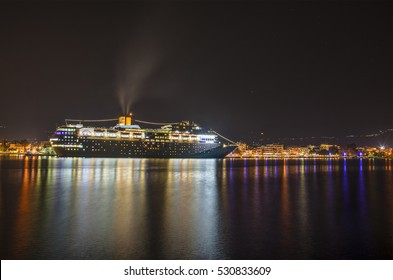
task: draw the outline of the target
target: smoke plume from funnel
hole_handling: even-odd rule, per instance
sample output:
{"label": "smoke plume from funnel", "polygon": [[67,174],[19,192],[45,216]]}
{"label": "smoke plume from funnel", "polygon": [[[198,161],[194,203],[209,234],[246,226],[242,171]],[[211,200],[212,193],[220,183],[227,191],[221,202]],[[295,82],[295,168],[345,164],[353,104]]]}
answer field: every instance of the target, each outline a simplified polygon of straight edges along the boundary
{"label": "smoke plume from funnel", "polygon": [[119,60],[117,71],[116,89],[120,104],[124,113],[129,113],[133,104],[142,96],[151,94],[146,86],[152,84],[153,74],[161,67],[164,50],[168,40],[168,33],[171,27],[167,25],[165,19],[170,18],[172,12],[161,9],[153,9],[140,14],[140,18],[137,19],[137,24],[132,25],[133,30],[126,32],[129,37],[129,42],[122,55]]}
{"label": "smoke plume from funnel", "polygon": [[154,49],[150,48],[141,49],[141,48],[130,47],[127,52],[123,57],[122,61],[119,62],[118,76],[117,81],[117,94],[124,114],[129,114],[131,107],[143,94],[145,85],[149,84],[149,79],[160,64],[157,53]]}

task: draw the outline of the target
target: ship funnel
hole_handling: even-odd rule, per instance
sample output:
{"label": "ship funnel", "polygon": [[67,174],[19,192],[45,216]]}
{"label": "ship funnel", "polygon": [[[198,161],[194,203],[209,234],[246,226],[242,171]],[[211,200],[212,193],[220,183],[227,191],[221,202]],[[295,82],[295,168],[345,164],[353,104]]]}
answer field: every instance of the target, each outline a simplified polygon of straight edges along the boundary
{"label": "ship funnel", "polygon": [[119,125],[123,125],[130,126],[132,123],[132,115],[130,114],[131,115],[124,116],[120,116],[119,119]]}

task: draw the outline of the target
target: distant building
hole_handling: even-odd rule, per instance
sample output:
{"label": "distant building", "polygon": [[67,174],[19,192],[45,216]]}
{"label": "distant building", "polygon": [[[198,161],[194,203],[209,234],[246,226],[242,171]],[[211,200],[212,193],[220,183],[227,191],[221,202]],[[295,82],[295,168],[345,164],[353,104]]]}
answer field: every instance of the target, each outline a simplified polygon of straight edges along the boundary
{"label": "distant building", "polygon": [[305,156],[309,155],[310,151],[311,150],[307,147],[303,147],[294,146],[290,147],[287,147],[286,152],[290,157]]}
{"label": "distant building", "polygon": [[327,144],[321,144],[320,146],[320,150],[324,150],[328,151],[335,145]]}
{"label": "distant building", "polygon": [[272,155],[283,154],[284,150],[284,145],[280,144],[268,144],[264,146],[261,146],[261,150],[263,155],[267,156]]}

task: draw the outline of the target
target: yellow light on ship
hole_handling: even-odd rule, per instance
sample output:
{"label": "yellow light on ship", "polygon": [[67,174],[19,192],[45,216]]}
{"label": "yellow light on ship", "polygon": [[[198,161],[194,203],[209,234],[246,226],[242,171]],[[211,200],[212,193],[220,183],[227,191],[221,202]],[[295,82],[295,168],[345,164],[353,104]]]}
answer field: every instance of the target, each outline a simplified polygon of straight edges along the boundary
{"label": "yellow light on ship", "polygon": [[130,116],[125,117],[125,125],[131,125],[131,113]]}
{"label": "yellow light on ship", "polygon": [[119,119],[119,123],[120,125],[124,125],[125,123],[125,116],[120,116]]}
{"label": "yellow light on ship", "polygon": [[122,125],[131,125],[132,121],[131,115],[133,114],[131,112],[129,116],[128,115],[126,116],[120,116],[119,119],[119,124]]}

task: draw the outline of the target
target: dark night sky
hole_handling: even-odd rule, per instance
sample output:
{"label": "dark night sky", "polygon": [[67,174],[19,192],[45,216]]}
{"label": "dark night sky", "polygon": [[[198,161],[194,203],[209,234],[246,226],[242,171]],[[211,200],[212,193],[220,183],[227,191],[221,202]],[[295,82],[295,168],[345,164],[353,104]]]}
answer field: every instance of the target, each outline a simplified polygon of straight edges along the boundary
{"label": "dark night sky", "polygon": [[130,103],[132,111],[137,119],[161,122],[168,122],[191,119],[236,140],[252,133],[262,132],[274,136],[308,136],[360,134],[393,127],[392,68],[392,2],[303,2],[231,1],[200,2],[196,1],[115,3],[90,1],[83,3],[46,2],[0,3],[0,90],[1,96],[0,127],[0,138],[17,139],[37,137],[43,139],[67,118],[92,119],[115,118],[123,111],[124,103]]}

